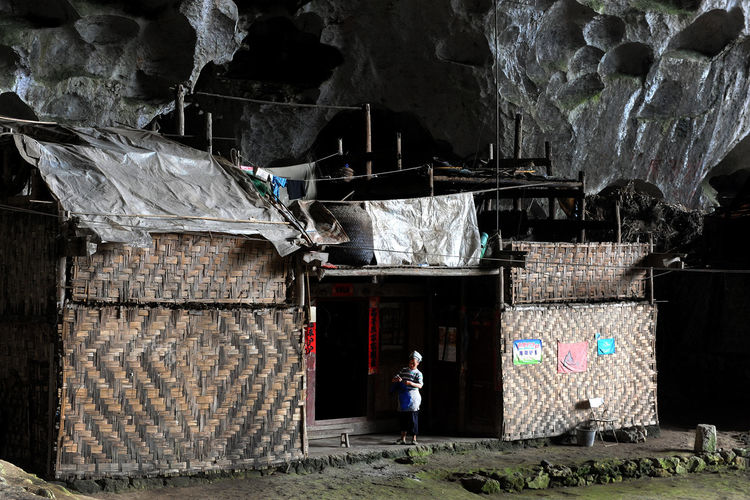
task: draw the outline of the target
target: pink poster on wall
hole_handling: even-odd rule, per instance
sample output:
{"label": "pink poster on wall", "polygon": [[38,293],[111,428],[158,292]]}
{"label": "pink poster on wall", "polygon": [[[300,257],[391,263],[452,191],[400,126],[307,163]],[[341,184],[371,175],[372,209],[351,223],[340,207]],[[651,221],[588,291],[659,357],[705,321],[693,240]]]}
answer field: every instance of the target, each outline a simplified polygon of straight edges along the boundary
{"label": "pink poster on wall", "polygon": [[587,368],[588,342],[581,342],[577,343],[558,343],[558,350],[557,354],[558,362],[558,373],[570,373],[585,372]]}

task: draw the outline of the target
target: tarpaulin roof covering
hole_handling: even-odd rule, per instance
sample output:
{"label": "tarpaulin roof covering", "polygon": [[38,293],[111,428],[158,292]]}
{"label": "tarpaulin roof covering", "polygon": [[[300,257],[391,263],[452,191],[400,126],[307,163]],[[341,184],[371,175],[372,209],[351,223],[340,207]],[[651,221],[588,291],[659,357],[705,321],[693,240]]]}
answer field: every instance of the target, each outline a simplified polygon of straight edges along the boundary
{"label": "tarpaulin roof covering", "polygon": [[478,265],[480,256],[481,246],[474,201],[471,193],[456,194],[412,199],[373,201],[365,201],[365,208],[372,220],[374,252],[378,265],[418,265],[422,264],[452,267]]}
{"label": "tarpaulin roof covering", "polygon": [[16,147],[23,158],[36,167],[63,209],[78,219],[78,226],[94,233],[101,242],[116,242],[142,246],[150,244],[150,233],[183,232],[213,232],[234,235],[259,235],[271,242],[283,257],[299,248],[301,233],[268,201],[251,186],[244,173],[231,167],[222,166],[208,153],[176,143],[150,131],[114,128],[76,128],[57,125],[44,125],[1,123],[13,128]]}
{"label": "tarpaulin roof covering", "polygon": [[[441,266],[452,267],[475,266],[480,263],[481,245],[474,201],[471,193],[456,194],[410,199],[399,199],[357,202],[344,202],[362,204],[371,222],[372,232],[372,245],[376,261],[379,266]],[[355,240],[353,246],[366,245],[365,240],[359,242]]]}

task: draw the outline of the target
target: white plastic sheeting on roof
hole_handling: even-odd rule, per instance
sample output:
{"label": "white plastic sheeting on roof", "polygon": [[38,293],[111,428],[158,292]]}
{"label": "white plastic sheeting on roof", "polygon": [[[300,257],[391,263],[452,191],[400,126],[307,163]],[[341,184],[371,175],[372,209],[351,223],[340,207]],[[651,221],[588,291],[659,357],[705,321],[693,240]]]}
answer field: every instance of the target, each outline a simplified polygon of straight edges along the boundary
{"label": "white plastic sheeting on roof", "polygon": [[439,265],[453,267],[479,264],[481,246],[474,201],[471,192],[453,195],[399,200],[365,201],[365,208],[372,220],[374,253],[378,265]]}
{"label": "white plastic sheeting on roof", "polygon": [[222,166],[209,154],[166,139],[153,132],[127,129],[88,129],[57,126],[55,127],[27,126],[14,127],[16,146],[24,159],[39,169],[42,177],[63,208],[78,219],[78,227],[92,232],[102,242],[115,242],[146,246],[150,244],[150,233],[181,232],[212,232],[236,235],[259,235],[271,242],[282,256],[290,254],[300,246],[300,232],[251,186],[242,172]]}

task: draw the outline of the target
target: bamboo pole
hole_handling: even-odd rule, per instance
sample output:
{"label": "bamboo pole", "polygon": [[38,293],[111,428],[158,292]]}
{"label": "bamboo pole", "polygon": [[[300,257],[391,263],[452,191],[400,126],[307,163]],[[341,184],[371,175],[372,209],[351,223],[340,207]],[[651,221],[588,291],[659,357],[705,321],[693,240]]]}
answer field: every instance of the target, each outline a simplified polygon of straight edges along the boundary
{"label": "bamboo pole", "polygon": [[397,168],[398,170],[402,170],[402,137],[401,132],[397,132],[396,137],[396,142],[397,164]]}
{"label": "bamboo pole", "polygon": [[[548,140],[544,142],[545,153],[545,157],[548,163],[547,162],[546,172],[548,177],[552,177],[551,151],[551,144]],[[549,210],[548,219],[553,220],[556,218],[556,197],[549,197],[548,202]]]}
{"label": "bamboo pole", "polygon": [[184,136],[185,134],[185,122],[184,107],[185,87],[181,84],[179,84],[176,89],[175,108],[176,124],[177,134]]}
{"label": "bamboo pole", "polygon": [[499,266],[498,287],[498,302],[500,311],[503,311],[505,307],[505,293],[504,270],[504,266]]}
{"label": "bamboo pole", "polygon": [[[655,302],[654,281],[654,274],[653,267],[650,267],[649,272],[650,303],[652,306]],[[655,252],[654,251],[654,242],[653,233],[649,233],[649,248],[651,253]]]}
{"label": "bamboo pole", "polygon": [[615,206],[616,229],[616,240],[618,244],[622,244],[622,234],[621,221],[620,202],[618,201]]}
{"label": "bamboo pole", "polygon": [[[303,349],[301,354],[302,362],[303,386],[303,392],[305,399],[305,404],[301,405],[302,414],[301,419],[302,449],[304,457],[307,457],[309,452],[309,442],[307,428],[307,361],[304,347],[306,342],[306,327],[309,323],[309,314],[306,314],[305,326],[302,331],[302,341]],[[295,265],[297,305],[300,309],[305,310],[305,279],[307,275],[300,258],[298,256],[295,260]],[[309,311],[309,304],[307,304],[308,308]]]}
{"label": "bamboo pole", "polygon": [[585,192],[585,174],[582,170],[579,173],[579,180],[581,184],[580,205],[580,215],[581,227],[579,237],[579,243],[585,243],[586,239],[586,234],[584,226],[585,218],[586,207]]}
{"label": "bamboo pole", "polygon": [[520,159],[522,151],[522,128],[523,116],[520,112],[515,115],[515,123],[514,146],[514,159]]}
{"label": "bamboo pole", "polygon": [[[522,145],[522,128],[523,116],[520,112],[515,115],[515,123],[514,146],[514,159],[518,161],[521,157]],[[522,207],[522,199],[519,197],[514,197],[514,210],[520,212]]]}
{"label": "bamboo pole", "polygon": [[205,135],[207,151],[210,154],[212,154],[213,144],[213,127],[212,112],[205,112]]}
{"label": "bamboo pole", "polygon": [[366,164],[366,171],[367,179],[371,181],[372,175],[372,159],[371,161],[372,144],[371,112],[370,104],[364,104],[365,118],[365,142]]}

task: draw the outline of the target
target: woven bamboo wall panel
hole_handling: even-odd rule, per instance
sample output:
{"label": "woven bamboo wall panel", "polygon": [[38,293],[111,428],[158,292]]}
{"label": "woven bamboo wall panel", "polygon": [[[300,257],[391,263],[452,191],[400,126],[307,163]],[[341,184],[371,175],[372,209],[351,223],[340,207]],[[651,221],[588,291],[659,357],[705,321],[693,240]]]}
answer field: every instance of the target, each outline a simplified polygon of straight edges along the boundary
{"label": "woven bamboo wall panel", "polygon": [[512,268],[509,283],[509,295],[513,304],[589,300],[620,299],[641,299],[645,297],[646,289],[645,281],[646,271],[629,269],[638,265],[649,252],[649,244],[586,243],[582,244],[526,242],[512,242],[512,250],[528,251],[526,268]]}
{"label": "woven bamboo wall panel", "polygon": [[51,450],[55,437],[51,427],[52,422],[50,412],[54,415],[56,408],[56,388],[57,372],[54,363],[54,352],[57,334],[57,325],[41,322],[0,322],[0,457],[35,472],[47,473]]}
{"label": "woven bamboo wall panel", "polygon": [[57,267],[56,246],[56,238],[58,231],[58,220],[54,217],[14,212],[9,212],[2,210],[0,214],[0,277],[0,316],[9,316],[42,317],[56,314],[56,271]]}
{"label": "woven bamboo wall panel", "polygon": [[[501,356],[503,395],[503,440],[515,440],[560,435],[589,418],[589,409],[581,405],[590,398],[603,397],[617,428],[657,424],[655,340],[654,334],[656,307],[644,302],[616,303],[527,306],[508,308],[501,315]],[[588,368],[584,373],[557,374],[557,341],[567,343],[588,342]],[[513,365],[512,352],[512,341],[523,339],[542,339],[542,363],[529,365]],[[605,338],[615,338],[616,352],[610,355],[597,355],[595,333],[599,333]]]}
{"label": "woven bamboo wall panel", "polygon": [[178,474],[212,470],[259,467],[302,457],[301,406],[304,400],[301,351],[301,315],[294,309],[234,310],[176,310],[135,306],[95,308],[78,306],[67,309],[63,326],[64,353],[61,438],[56,475],[61,478]]}
{"label": "woven bamboo wall panel", "polygon": [[219,236],[214,237],[184,234],[162,234],[153,236],[152,246],[148,248],[125,246],[115,246],[101,250],[90,257],[78,257],[74,259],[71,282],[73,299],[77,301],[95,301],[133,303],[187,303],[196,302],[215,303],[219,302],[253,304],[283,304],[286,299],[287,260],[280,257],[269,242]]}

